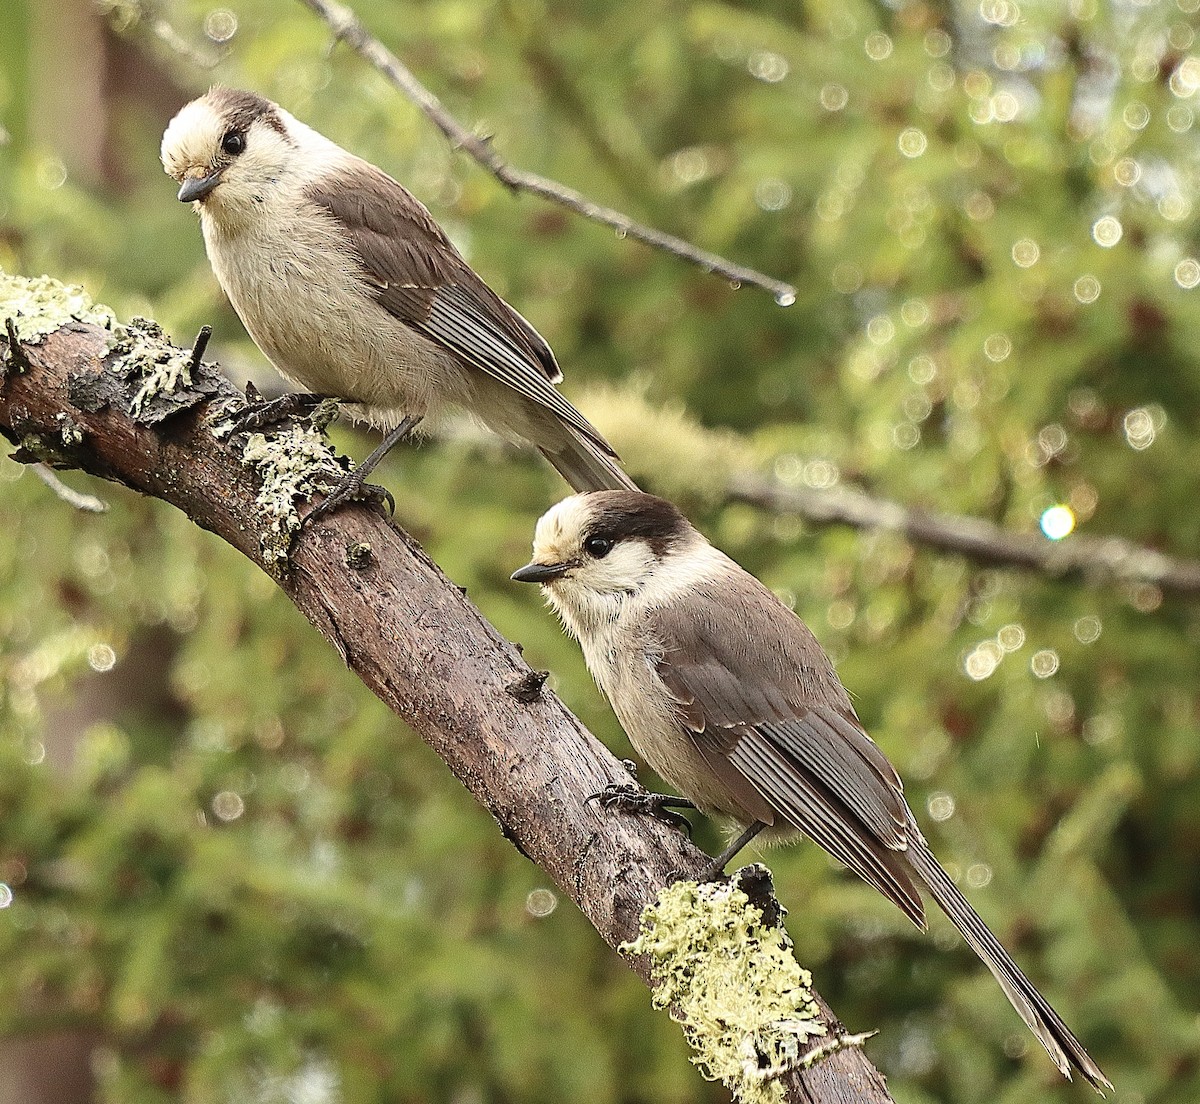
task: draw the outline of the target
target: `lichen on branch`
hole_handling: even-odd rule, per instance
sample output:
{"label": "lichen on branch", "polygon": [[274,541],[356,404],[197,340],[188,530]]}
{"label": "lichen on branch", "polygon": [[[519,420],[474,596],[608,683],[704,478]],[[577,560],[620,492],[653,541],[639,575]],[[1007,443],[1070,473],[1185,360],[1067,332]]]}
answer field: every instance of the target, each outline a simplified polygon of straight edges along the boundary
{"label": "lichen on branch", "polygon": [[260,481],[257,501],[269,521],[261,543],[264,555],[271,566],[279,566],[287,562],[293,537],[303,525],[295,503],[311,498],[313,493],[340,479],[346,473],[321,430],[309,422],[301,422],[273,432],[269,437],[261,433],[251,434],[242,454],[242,461],[254,470]]}
{"label": "lichen on branch", "polygon": [[82,286],[64,284],[48,276],[29,278],[9,274],[0,269],[0,320],[13,319],[16,334],[21,341],[35,344],[50,333],[73,321],[94,324],[117,334],[121,329],[113,312],[106,306],[95,304]]}
{"label": "lichen on branch", "polygon": [[811,990],[811,975],[796,962],[791,941],[782,923],[767,923],[761,905],[752,902],[737,876],[726,882],[679,881],[661,890],[656,900],[642,911],[638,938],[621,946],[622,954],[649,956],[655,982],[653,1006],[670,1009],[696,1053],[693,1060],[706,1078],[721,1081],[744,1104],[771,1104],[784,1098],[779,1076],[802,1065],[813,1050],[811,1041],[828,1035]]}

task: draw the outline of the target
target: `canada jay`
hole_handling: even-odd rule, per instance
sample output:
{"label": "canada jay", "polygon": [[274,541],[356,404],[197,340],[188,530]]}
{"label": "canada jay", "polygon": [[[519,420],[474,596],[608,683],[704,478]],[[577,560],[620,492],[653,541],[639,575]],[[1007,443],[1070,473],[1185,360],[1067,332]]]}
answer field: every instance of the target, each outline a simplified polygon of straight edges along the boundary
{"label": "canada jay", "polygon": [[[996,977],[1007,996],[1066,1077],[1074,1065],[1097,1090],[1111,1085],[1083,1047],[990,931],[933,856],[905,799],[897,772],[864,730],[831,663],[807,627],[760,582],[707,542],[670,502],[633,491],[602,491],[565,498],[542,517],[536,527],[533,561],[513,574],[513,580],[540,583],[547,598],[582,647],[588,666],[639,754],[703,813],[728,817],[746,830],[712,865],[713,877],[758,833],[779,839],[802,831],[901,908],[920,929],[926,927],[920,886],[929,893]],[[636,799],[629,788],[609,787],[608,803],[635,808],[662,808],[662,794]]]}
{"label": "canada jay", "polygon": [[180,184],[178,199],[194,204],[215,275],[254,341],[284,377],[313,394],[345,400],[351,416],[388,431],[383,444],[322,504],[325,511],[358,492],[363,479],[389,449],[427,415],[457,404],[504,437],[532,442],[576,490],[633,487],[604,438],[554,387],[563,377],[543,337],[474,273],[421,203],[388,174],[344,150],[273,103],[251,92],[218,87],[182,108],[163,136],[161,155],[166,172]]}

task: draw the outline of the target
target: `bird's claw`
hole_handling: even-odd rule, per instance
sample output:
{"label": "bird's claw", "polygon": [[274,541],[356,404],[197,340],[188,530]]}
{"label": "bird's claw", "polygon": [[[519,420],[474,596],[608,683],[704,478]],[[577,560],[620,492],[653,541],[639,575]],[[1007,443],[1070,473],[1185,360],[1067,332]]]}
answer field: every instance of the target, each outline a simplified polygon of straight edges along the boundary
{"label": "bird's claw", "polygon": [[686,833],[690,840],[692,835],[692,825],[688,819],[667,806],[678,803],[679,799],[666,795],[650,793],[632,785],[611,782],[602,790],[592,794],[586,799],[586,805],[596,801],[604,809],[617,809],[627,812],[651,816]]}
{"label": "bird's claw", "polygon": [[246,391],[246,406],[230,418],[230,433],[251,432],[275,425],[291,417],[310,414],[326,401],[323,397],[305,393],[289,393],[270,400],[263,400],[252,384],[248,384]]}
{"label": "bird's claw", "polygon": [[391,517],[395,511],[395,501],[392,495],[386,488],[365,482],[365,478],[356,469],[346,474],[329,492],[321,503],[311,509],[302,520],[304,526],[334,512],[350,501],[363,501],[374,507],[381,508],[386,507],[386,516]]}

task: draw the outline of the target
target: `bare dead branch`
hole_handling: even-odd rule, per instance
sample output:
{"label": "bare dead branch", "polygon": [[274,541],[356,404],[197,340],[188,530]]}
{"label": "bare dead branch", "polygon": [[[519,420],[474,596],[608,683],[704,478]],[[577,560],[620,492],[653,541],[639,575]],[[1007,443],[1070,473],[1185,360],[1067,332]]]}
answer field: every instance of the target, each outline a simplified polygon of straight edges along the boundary
{"label": "bare dead branch", "polygon": [[392,52],[368,32],[353,10],[331,0],[300,0],[329,26],[336,40],[344,42],[392,82],[436,126],[455,147],[463,150],[514,192],[530,192],[587,218],[611,227],[622,236],[633,238],[735,283],[755,286],[770,292],[781,306],[793,305],[796,296],[795,287],[750,268],[733,263],[720,255],[701,249],[676,236],[645,226],[619,211],[595,202],[580,192],[544,176],[516,168],[501,156],[488,139],[481,137],[459,122]]}
{"label": "bare dead branch", "polygon": [[92,513],[103,513],[108,511],[109,505],[96,496],[77,491],[65,484],[49,466],[43,463],[32,464],[33,473],[60,499],[76,510]]}
{"label": "bare dead branch", "polygon": [[882,530],[902,533],[912,544],[956,554],[979,564],[1038,572],[1054,578],[1078,578],[1092,584],[1133,583],[1149,584],[1182,597],[1200,597],[1200,561],[1174,558],[1119,537],[1074,535],[1059,541],[1010,532],[989,521],[973,517],[928,512],[846,487],[827,489],[785,486],[760,476],[742,474],[733,479],[729,497],[779,514],[794,514],[820,524],[841,524],[863,530]]}
{"label": "bare dead branch", "polygon": [[[264,488],[245,458],[251,451],[237,434],[218,439],[211,424],[242,402],[235,389],[210,366],[197,362],[191,379],[142,403],[141,421],[130,414],[134,397],[144,393],[147,376],[127,376],[106,350],[109,331],[75,321],[38,340],[23,340],[24,369],[0,376],[0,432],[19,446],[17,457],[75,467],[169,502],[276,577],[281,588],[369,688],[439,754],[459,780],[496,819],[501,832],[552,877],[613,948],[635,936],[643,909],[677,871],[695,875],[707,859],[677,832],[654,819],[602,811],[586,799],[613,781],[629,782],[625,767],[539,681],[510,642],[502,638],[408,534],[369,509],[355,504],[300,531],[285,571],[271,552],[271,520],[258,499]],[[886,1104],[891,1100],[881,1077],[857,1046],[841,1046],[810,1067],[785,1074],[785,1100],[811,1104]],[[830,1040],[849,1038],[823,1001],[819,1012]],[[163,345],[155,362],[178,363],[188,352]],[[649,983],[649,963],[636,957],[631,967]],[[280,455],[293,468],[295,453]]]}

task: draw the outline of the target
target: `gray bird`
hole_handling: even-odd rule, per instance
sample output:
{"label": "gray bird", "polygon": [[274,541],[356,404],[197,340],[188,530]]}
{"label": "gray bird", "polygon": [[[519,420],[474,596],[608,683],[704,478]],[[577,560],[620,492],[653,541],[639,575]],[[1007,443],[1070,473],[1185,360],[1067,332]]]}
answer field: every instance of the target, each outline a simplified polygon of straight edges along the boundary
{"label": "gray bird", "polygon": [[634,487],[604,437],[555,389],[562,376],[551,349],[533,327],[485,284],[458,252],[424,206],[390,175],[345,150],[256,93],[216,87],[178,112],[163,136],[161,155],[165,171],[180,184],[178,198],[195,206],[214,273],[255,343],[285,378],[315,395],[343,400],[351,417],[386,431],[383,444],[324,501],[321,513],[354,495],[387,451],[429,415],[460,407],[502,436],[535,445],[575,490]]}
{"label": "gray bird", "polygon": [[[570,633],[579,640],[589,669],[640,755],[701,812],[730,819],[745,830],[711,865],[716,878],[736,853],[760,833],[770,840],[805,834],[894,903],[921,929],[926,928],[921,888],[928,892],[995,976],[1011,1003],[1068,1079],[1074,1066],[1098,1090],[1113,1087],[1084,1048],[983,922],[936,860],[906,803],[899,775],[862,726],[832,665],[807,626],[763,585],[707,541],[669,501],[639,492],[603,491],[569,497],[549,510],[536,525],[532,562],[512,574],[516,581],[538,583]],[[608,803],[654,811],[679,800],[613,786],[604,795]]]}

